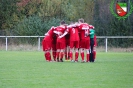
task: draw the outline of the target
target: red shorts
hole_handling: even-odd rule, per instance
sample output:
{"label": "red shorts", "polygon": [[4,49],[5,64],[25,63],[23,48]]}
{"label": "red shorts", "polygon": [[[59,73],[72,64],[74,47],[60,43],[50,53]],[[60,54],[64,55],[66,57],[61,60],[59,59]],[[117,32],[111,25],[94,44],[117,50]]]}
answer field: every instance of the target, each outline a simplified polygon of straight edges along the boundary
{"label": "red shorts", "polygon": [[66,47],[66,42],[57,42],[56,47],[56,49],[65,49]]}
{"label": "red shorts", "polygon": [[43,52],[44,51],[50,50],[52,46],[52,42],[51,41],[47,41],[43,40],[42,43]]}
{"label": "red shorts", "polygon": [[79,41],[70,41],[70,48],[79,48]]}
{"label": "red shorts", "polygon": [[81,40],[80,43],[80,48],[82,48],[89,49],[90,47],[90,40]]}

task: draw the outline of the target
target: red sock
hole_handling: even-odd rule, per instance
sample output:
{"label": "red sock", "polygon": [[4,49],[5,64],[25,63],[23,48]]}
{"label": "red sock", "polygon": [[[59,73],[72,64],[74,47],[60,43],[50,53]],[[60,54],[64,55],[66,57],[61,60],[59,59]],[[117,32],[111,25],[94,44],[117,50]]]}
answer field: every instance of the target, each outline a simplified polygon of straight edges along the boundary
{"label": "red sock", "polygon": [[47,52],[47,56],[49,61],[51,61],[51,56],[50,52]]}
{"label": "red sock", "polygon": [[96,58],[96,51],[93,51],[94,61]]}
{"label": "red sock", "polygon": [[82,62],[84,59],[84,52],[82,52],[81,54]]}
{"label": "red sock", "polygon": [[64,53],[62,51],[60,54],[60,59],[63,59]]}
{"label": "red sock", "polygon": [[86,62],[89,62],[89,58],[90,54],[85,55],[87,56],[86,59],[87,57]]}
{"label": "red sock", "polygon": [[77,51],[75,54],[75,61],[78,61],[78,57],[79,53]]}
{"label": "red sock", "polygon": [[73,54],[74,53],[70,52],[70,59],[73,60]]}
{"label": "red sock", "polygon": [[47,62],[48,58],[48,54],[46,53],[44,55]]}

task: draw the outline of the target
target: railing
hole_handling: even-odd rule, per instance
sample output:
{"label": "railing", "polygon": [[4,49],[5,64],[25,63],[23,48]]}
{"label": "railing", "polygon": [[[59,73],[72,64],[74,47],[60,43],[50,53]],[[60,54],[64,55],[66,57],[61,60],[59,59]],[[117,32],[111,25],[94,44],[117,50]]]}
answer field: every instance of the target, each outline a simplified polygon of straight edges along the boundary
{"label": "railing", "polygon": [[[18,38],[16,37],[21,38],[32,38],[30,37],[34,38],[38,38],[38,51],[40,51],[41,47],[40,42],[42,41],[39,39],[45,36],[0,36],[0,38],[5,38],[6,40],[6,44],[5,42],[6,46],[5,44],[6,48],[6,52],[8,49],[8,38]],[[105,52],[109,51],[108,50],[108,38],[133,38],[133,36],[97,36],[97,38],[104,38],[105,40]]]}
{"label": "railing", "polygon": [[8,38],[38,38],[38,50],[39,52],[41,48],[39,47],[41,47],[40,42],[41,42],[40,39],[41,37],[45,37],[43,36],[0,36],[0,38],[6,38],[6,52],[8,49]]}
{"label": "railing", "polygon": [[108,50],[108,38],[133,38],[133,36],[97,36],[97,38],[104,38],[105,40],[105,52],[109,51]]}

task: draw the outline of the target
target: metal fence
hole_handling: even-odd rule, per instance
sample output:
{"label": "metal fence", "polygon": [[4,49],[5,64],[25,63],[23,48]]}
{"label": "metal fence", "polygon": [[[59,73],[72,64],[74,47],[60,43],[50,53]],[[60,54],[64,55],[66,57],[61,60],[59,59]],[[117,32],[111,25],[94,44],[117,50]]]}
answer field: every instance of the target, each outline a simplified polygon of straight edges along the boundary
{"label": "metal fence", "polygon": [[[34,42],[36,43],[34,44],[38,47],[36,47],[38,51],[42,50],[41,47],[41,42],[44,36],[0,36],[0,43],[4,44],[5,50],[8,51],[8,46],[10,46],[9,42],[9,38],[26,38],[24,41],[27,39],[29,39],[31,40],[26,40],[29,41],[28,44],[32,42],[30,41],[33,40],[35,41],[31,41]],[[101,45],[105,47],[105,52],[108,52],[108,39],[133,39],[133,36],[97,36],[97,39],[101,39],[104,40],[104,43]],[[35,39],[31,39],[32,38],[37,38]],[[14,39],[15,41],[17,40],[15,39]],[[32,44],[33,46],[33,43]]]}

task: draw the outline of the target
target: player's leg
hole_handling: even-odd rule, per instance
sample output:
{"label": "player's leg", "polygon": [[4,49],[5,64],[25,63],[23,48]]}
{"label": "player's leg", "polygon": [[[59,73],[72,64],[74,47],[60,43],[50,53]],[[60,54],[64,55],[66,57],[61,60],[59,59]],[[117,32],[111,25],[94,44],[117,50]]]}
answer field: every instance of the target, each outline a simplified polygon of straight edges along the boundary
{"label": "player's leg", "polygon": [[51,62],[52,61],[51,56],[51,52],[50,54],[51,50],[49,50],[45,53],[47,53],[47,60]]}
{"label": "player's leg", "polygon": [[86,40],[85,43],[86,56],[86,62],[89,62],[90,60],[90,51],[89,53],[90,47],[90,40]]}
{"label": "player's leg", "polygon": [[82,58],[81,62],[85,62],[84,57],[84,50],[85,52],[84,47],[84,41],[82,39],[80,42],[80,50],[81,60]]}
{"label": "player's leg", "polygon": [[70,40],[66,39],[66,43],[65,54],[65,59],[67,62],[68,58],[68,51],[69,41]]}
{"label": "player's leg", "polygon": [[93,52],[94,62],[96,58],[96,47],[93,47]]}
{"label": "player's leg", "polygon": [[57,49],[56,54],[56,59],[58,63],[59,61],[60,49]]}
{"label": "player's leg", "polygon": [[68,61],[69,61],[70,57],[69,55],[70,53],[70,47],[68,45],[65,49],[65,60]]}
{"label": "player's leg", "polygon": [[79,55],[78,48],[75,48],[75,62],[78,62],[78,57]]}
{"label": "player's leg", "polygon": [[63,62],[64,53],[64,49],[61,49],[60,52],[60,62]]}
{"label": "player's leg", "polygon": [[56,44],[52,44],[52,50],[53,60],[56,61]]}
{"label": "player's leg", "polygon": [[68,46],[67,56],[68,60],[69,62],[70,60],[70,46]]}
{"label": "player's leg", "polygon": [[65,59],[67,62],[68,59],[68,55],[67,57],[68,53],[67,55],[68,52],[68,49],[66,45],[65,52]]}
{"label": "player's leg", "polygon": [[60,62],[63,62],[64,52],[66,47],[66,43],[64,42],[60,42]]}
{"label": "player's leg", "polygon": [[72,40],[70,43],[70,52],[69,57],[70,55],[70,59],[73,63],[74,60],[73,59],[73,54],[74,50],[73,45],[74,47],[74,42]]}
{"label": "player's leg", "polygon": [[80,52],[81,58],[81,62],[85,62],[84,57],[84,48],[80,48]]}
{"label": "player's leg", "polygon": [[90,54],[89,49],[85,49],[86,51],[86,62],[89,62],[90,60]]}
{"label": "player's leg", "polygon": [[60,49],[59,45],[61,44],[58,42],[57,41],[56,47],[57,51],[56,49],[56,61],[59,62]]}
{"label": "player's leg", "polygon": [[50,49],[45,49],[44,52],[44,56],[47,62],[48,60],[48,62],[51,61],[52,61],[51,56]]}
{"label": "player's leg", "polygon": [[79,45],[79,41],[75,41],[74,43],[75,49],[75,62],[78,62],[79,50],[78,51]]}
{"label": "player's leg", "polygon": [[93,53],[94,41],[94,39],[92,38],[90,38],[90,50],[91,48],[90,53],[90,62],[94,62]]}
{"label": "player's leg", "polygon": [[52,50],[53,60],[56,61],[56,50]]}
{"label": "player's leg", "polygon": [[47,41],[43,40],[42,44],[44,53],[44,58],[45,56],[46,61],[51,61],[51,56],[50,52],[51,48],[51,42],[44,43]]}
{"label": "player's leg", "polygon": [[70,56],[69,54],[70,58],[70,61],[73,62],[74,62],[73,56],[74,50],[74,48],[70,48]]}

